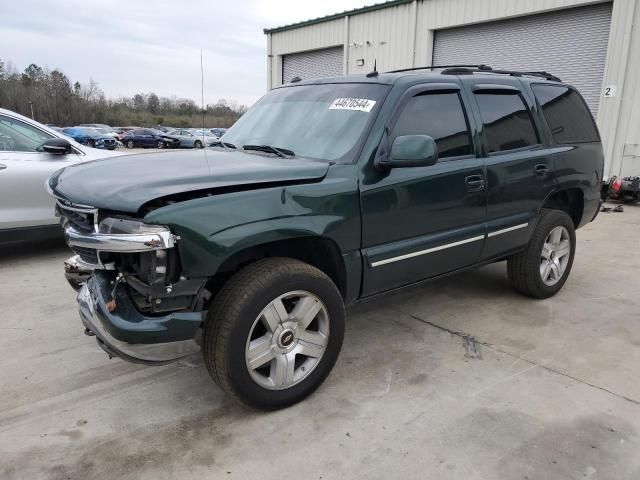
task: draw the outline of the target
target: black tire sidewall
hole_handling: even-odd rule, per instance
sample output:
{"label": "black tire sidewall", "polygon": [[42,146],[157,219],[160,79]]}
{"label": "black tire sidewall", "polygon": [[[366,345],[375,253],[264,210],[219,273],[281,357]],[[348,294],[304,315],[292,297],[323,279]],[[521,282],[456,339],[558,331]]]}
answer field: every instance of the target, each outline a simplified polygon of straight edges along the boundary
{"label": "black tire sidewall", "polygon": [[[338,357],[344,336],[344,308],[341,297],[330,280],[311,276],[300,273],[290,275],[274,275],[268,280],[269,285],[259,290],[253,295],[244,297],[228,339],[229,343],[226,349],[226,362],[229,382],[234,391],[248,404],[265,409],[281,408],[299,401],[314,391],[324,380],[330,372]],[[324,304],[328,311],[330,322],[328,344],[323,356],[312,372],[301,382],[285,390],[269,390],[257,384],[250,376],[245,360],[246,341],[255,320],[263,309],[273,300],[283,294],[297,290],[307,291],[317,296]]]}
{"label": "black tire sidewall", "polygon": [[[529,246],[528,256],[529,264],[534,266],[529,274],[532,276],[531,280],[536,290],[540,293],[540,297],[545,298],[552,296],[560,290],[567,280],[571,270],[575,255],[576,249],[576,239],[574,223],[567,213],[557,210],[550,210],[541,218],[536,226],[536,230]],[[569,261],[561,278],[557,283],[551,286],[545,284],[543,281],[539,271],[540,259],[544,242],[551,231],[558,226],[562,226],[566,228],[569,233],[571,248]]]}

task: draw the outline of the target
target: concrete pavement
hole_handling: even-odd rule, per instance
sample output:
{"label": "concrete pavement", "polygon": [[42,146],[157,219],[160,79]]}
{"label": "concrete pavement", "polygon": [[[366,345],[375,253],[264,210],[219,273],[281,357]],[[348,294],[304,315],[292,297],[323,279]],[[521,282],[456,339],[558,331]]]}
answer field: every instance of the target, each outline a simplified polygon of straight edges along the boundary
{"label": "concrete pavement", "polygon": [[509,290],[504,262],[421,286],[349,309],[343,352],[332,374],[321,388],[305,402],[276,413],[260,413],[235,405],[214,385],[198,357],[166,367],[147,367],[108,359],[91,338],[84,336],[75,308],[74,295],[62,276],[62,261],[69,254],[63,244],[57,243],[0,251],[0,302],[3,312],[0,322],[0,479],[99,479],[282,478],[319,479],[372,478],[502,479],[598,479],[635,480],[640,478],[640,253],[640,206],[626,206],[624,213],[601,214],[596,222],[578,231],[578,251],[571,276],[561,293],[552,299],[536,302]]}

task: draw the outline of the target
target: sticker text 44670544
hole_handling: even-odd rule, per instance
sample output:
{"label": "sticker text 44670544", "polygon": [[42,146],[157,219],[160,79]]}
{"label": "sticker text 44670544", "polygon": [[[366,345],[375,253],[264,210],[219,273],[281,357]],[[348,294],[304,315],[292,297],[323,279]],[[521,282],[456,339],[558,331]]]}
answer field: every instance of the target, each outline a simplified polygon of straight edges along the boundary
{"label": "sticker text 44670544", "polygon": [[376,101],[367,99],[353,98],[336,98],[329,107],[329,109],[336,110],[353,110],[365,112],[370,112],[376,103]]}

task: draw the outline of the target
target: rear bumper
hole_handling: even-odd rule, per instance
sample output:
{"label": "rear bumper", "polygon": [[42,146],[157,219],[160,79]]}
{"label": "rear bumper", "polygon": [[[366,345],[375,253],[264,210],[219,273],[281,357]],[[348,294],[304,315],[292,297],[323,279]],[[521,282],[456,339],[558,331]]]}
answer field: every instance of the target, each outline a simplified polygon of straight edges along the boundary
{"label": "rear bumper", "polygon": [[78,294],[77,300],[81,319],[87,334],[96,336],[99,346],[109,354],[131,362],[160,365],[175,361],[200,351],[199,340],[202,312],[190,312],[172,313],[164,316],[148,317],[137,311],[124,290],[116,294],[117,308],[112,313],[107,309],[106,304],[110,295],[111,286],[108,277],[100,272],[95,272],[82,287]]}

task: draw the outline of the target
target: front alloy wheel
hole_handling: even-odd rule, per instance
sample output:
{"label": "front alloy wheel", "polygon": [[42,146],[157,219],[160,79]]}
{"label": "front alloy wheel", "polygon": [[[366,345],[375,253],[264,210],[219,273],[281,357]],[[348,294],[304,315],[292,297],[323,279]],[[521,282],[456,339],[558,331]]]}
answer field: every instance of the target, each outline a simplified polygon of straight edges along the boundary
{"label": "front alloy wheel", "polygon": [[319,363],[326,349],[329,336],[329,316],[326,308],[317,296],[311,293],[302,291],[293,291],[280,296],[269,303],[256,319],[248,336],[245,354],[246,365],[253,380],[264,388],[277,390],[288,388],[304,380]]}
{"label": "front alloy wheel", "polygon": [[317,268],[297,260],[286,258],[267,258],[255,262],[236,273],[220,290],[210,308],[204,326],[202,346],[205,363],[215,382],[227,393],[243,403],[261,409],[278,409],[300,401],[313,392],[329,374],[339,354],[344,334],[344,306],[340,293],[330,278]]}

